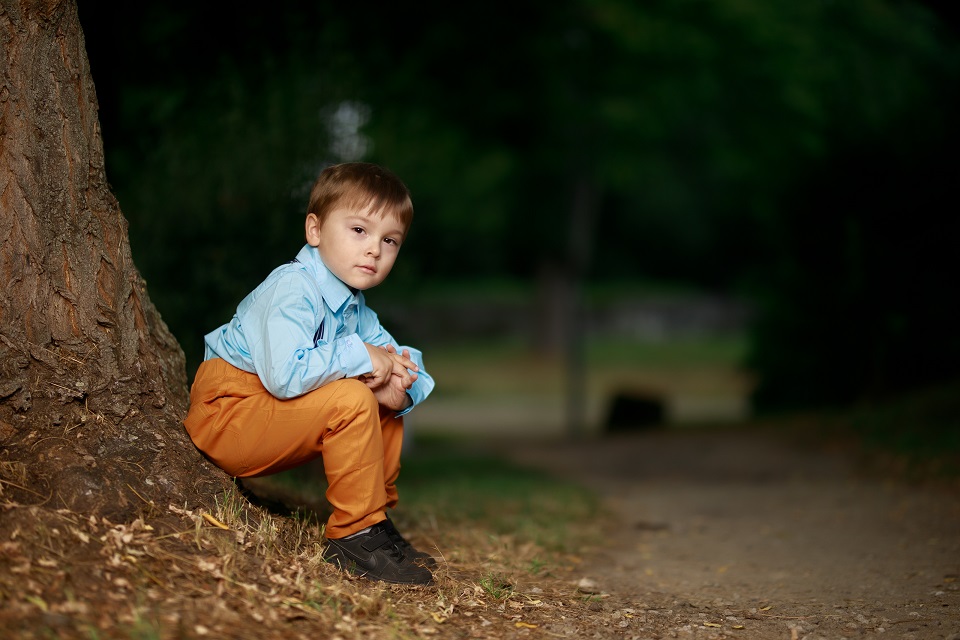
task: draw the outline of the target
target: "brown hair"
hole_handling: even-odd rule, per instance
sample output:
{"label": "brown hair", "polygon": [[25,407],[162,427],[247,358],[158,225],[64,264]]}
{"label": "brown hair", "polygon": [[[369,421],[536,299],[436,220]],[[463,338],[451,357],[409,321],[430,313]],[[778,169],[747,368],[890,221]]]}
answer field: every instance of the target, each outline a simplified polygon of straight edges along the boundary
{"label": "brown hair", "polygon": [[316,215],[322,225],[329,213],[339,207],[362,211],[369,210],[382,216],[391,215],[409,229],[413,216],[412,202],[408,188],[394,173],[376,164],[360,162],[353,162],[333,165],[323,169],[311,190],[307,211]]}

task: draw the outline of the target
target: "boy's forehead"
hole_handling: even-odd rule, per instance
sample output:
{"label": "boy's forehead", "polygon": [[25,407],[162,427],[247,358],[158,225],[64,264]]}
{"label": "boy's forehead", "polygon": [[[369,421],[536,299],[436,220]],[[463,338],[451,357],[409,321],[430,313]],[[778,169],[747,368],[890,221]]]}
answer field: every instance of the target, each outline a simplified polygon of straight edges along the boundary
{"label": "boy's forehead", "polygon": [[396,223],[397,231],[406,232],[406,227],[394,208],[387,206],[376,207],[372,203],[365,206],[355,208],[347,207],[341,208],[337,211],[348,218],[361,218]]}

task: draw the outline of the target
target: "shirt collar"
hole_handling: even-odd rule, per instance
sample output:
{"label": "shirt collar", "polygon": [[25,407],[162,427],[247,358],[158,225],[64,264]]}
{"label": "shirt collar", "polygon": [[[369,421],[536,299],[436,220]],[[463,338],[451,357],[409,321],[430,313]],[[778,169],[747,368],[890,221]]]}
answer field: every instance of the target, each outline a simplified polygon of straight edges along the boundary
{"label": "shirt collar", "polygon": [[297,260],[307,266],[308,270],[316,279],[320,287],[321,294],[331,309],[339,310],[348,302],[357,303],[361,294],[353,292],[350,288],[332,273],[327,266],[323,263],[317,248],[306,243],[297,256]]}

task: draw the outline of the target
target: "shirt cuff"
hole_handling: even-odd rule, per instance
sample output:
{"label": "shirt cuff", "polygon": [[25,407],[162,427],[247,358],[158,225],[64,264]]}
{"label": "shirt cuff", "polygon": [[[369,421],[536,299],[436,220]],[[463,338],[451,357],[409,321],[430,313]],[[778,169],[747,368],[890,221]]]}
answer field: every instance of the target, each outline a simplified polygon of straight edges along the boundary
{"label": "shirt cuff", "polygon": [[417,403],[413,399],[413,398],[409,392],[407,394],[411,401],[411,404],[407,407],[401,411],[396,414],[395,417],[401,417],[405,415],[411,411],[415,407]]}
{"label": "shirt cuff", "polygon": [[344,372],[344,377],[349,378],[372,372],[372,362],[364,344],[357,334],[352,334],[337,340],[336,352],[339,360],[339,369]]}

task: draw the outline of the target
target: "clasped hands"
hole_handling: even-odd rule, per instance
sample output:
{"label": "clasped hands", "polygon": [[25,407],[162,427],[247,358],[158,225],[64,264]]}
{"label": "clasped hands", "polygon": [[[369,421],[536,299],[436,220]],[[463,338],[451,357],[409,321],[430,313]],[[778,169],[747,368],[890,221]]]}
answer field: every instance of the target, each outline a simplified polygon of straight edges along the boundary
{"label": "clasped hands", "polygon": [[412,400],[407,392],[412,386],[418,376],[416,372],[420,369],[410,358],[409,349],[404,349],[402,353],[398,353],[393,345],[389,344],[383,347],[378,347],[365,343],[373,367],[371,372],[358,376],[359,380],[372,390],[380,405],[393,410],[401,411],[412,405]]}

